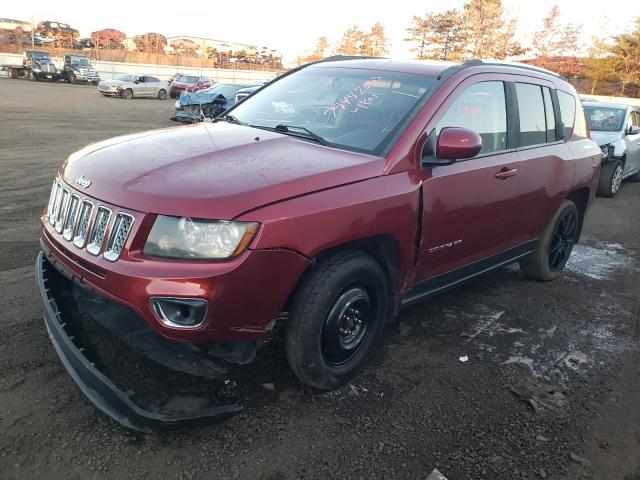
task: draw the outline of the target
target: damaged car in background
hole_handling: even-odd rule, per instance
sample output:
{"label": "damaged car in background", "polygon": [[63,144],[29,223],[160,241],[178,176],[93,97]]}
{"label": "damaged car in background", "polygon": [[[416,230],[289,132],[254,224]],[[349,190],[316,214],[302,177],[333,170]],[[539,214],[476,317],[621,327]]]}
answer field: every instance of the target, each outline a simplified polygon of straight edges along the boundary
{"label": "damaged car in background", "polygon": [[213,84],[212,80],[208,77],[201,77],[190,75],[181,75],[170,81],[170,98],[178,98],[182,92],[193,92],[208,88],[210,88]]}
{"label": "damaged car in background", "polygon": [[590,130],[592,139],[600,145],[603,155],[603,161],[597,192],[597,196],[608,197],[614,197],[619,190],[623,180],[640,181],[640,108],[629,105],[595,101],[584,101],[583,106]]}
{"label": "damaged car in background", "polygon": [[195,123],[200,122],[206,119],[214,119],[236,103],[235,97],[238,92],[247,88],[257,88],[261,85],[249,84],[218,84],[212,87],[194,92],[185,92],[181,94],[179,99],[175,103],[175,107],[171,116],[171,120],[182,123]]}

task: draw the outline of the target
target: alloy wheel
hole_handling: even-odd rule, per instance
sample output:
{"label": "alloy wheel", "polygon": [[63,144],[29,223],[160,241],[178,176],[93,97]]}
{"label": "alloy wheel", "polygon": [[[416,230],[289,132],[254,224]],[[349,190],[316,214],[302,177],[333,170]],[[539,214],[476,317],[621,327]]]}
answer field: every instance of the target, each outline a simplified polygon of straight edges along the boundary
{"label": "alloy wheel", "polygon": [[568,209],[558,220],[555,226],[549,247],[549,269],[555,273],[563,269],[569,258],[577,237],[578,219],[574,211]]}

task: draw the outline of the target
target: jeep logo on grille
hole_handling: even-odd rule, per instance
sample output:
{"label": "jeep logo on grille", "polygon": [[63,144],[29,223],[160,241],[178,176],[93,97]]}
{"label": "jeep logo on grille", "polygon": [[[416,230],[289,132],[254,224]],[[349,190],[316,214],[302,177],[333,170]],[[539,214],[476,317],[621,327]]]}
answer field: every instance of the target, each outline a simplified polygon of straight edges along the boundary
{"label": "jeep logo on grille", "polygon": [[82,175],[83,176],[78,177],[74,179],[74,183],[78,185],[83,188],[88,188],[91,184],[92,182],[88,179]]}

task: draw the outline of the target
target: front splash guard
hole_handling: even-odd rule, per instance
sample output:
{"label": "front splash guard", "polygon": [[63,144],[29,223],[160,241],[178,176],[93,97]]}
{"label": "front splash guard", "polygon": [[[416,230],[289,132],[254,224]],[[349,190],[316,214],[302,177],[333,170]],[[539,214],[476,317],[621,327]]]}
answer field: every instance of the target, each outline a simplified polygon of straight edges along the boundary
{"label": "front splash guard", "polygon": [[200,402],[185,402],[197,405],[193,408],[179,407],[180,402],[166,402],[163,407],[133,399],[135,392],[122,390],[109,378],[84,353],[89,346],[80,344],[79,325],[59,308],[52,290],[55,275],[63,275],[67,280],[83,284],[82,279],[75,277],[58,264],[54,258],[47,259],[41,251],[36,260],[36,277],[47,331],[57,353],[68,372],[88,399],[100,410],[124,426],[142,432],[151,432],[155,430],[180,428],[185,426],[232,415],[240,411],[242,407],[235,403],[226,403],[218,398],[207,397],[208,403],[204,405]]}

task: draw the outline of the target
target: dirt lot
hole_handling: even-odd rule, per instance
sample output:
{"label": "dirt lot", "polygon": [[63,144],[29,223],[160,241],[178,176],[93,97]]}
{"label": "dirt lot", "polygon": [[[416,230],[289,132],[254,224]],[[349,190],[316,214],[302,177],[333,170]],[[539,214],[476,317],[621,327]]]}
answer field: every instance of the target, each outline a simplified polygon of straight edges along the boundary
{"label": "dirt lot", "polygon": [[[9,479],[166,478],[397,478],[424,479],[435,467],[450,479],[640,479],[640,184],[625,183],[615,199],[597,199],[588,216],[582,245],[576,248],[567,272],[550,285],[527,280],[512,266],[438,298],[403,311],[398,325],[390,326],[376,360],[354,384],[325,395],[300,387],[288,370],[282,353],[274,346],[252,368],[252,384],[241,390],[245,412],[224,422],[179,432],[143,435],[125,430],[90,406],[61,365],[47,337],[36,296],[33,264],[38,248],[38,218],[46,202],[56,169],[70,152],[90,142],[131,131],[169,126],[170,101],[109,99],[99,96],[93,87],[0,79],[0,226],[0,287],[2,291],[0,329],[0,477]],[[273,382],[274,391],[259,386]]]}

